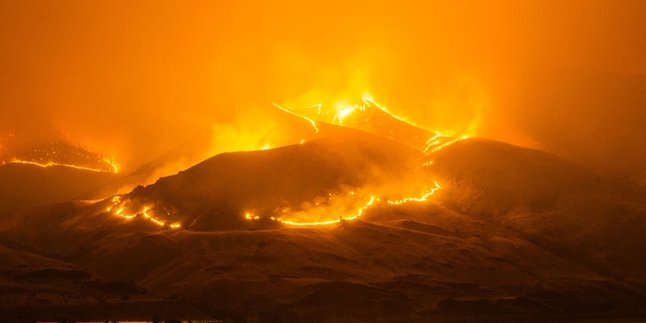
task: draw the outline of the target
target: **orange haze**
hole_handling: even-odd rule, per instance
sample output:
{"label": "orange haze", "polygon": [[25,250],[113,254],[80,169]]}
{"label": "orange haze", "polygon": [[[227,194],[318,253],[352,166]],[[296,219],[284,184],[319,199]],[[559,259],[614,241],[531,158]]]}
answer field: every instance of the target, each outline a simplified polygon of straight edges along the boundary
{"label": "orange haze", "polygon": [[286,105],[333,104],[360,99],[367,92],[395,113],[431,129],[456,133],[476,129],[477,135],[549,150],[611,175],[646,183],[646,46],[646,2],[642,1],[427,1],[332,1],[202,1],[1,1],[0,6],[0,126],[3,132],[26,131],[36,136],[64,136],[114,157],[126,172],[172,148],[230,122],[243,123],[249,112],[272,108],[272,103]]}

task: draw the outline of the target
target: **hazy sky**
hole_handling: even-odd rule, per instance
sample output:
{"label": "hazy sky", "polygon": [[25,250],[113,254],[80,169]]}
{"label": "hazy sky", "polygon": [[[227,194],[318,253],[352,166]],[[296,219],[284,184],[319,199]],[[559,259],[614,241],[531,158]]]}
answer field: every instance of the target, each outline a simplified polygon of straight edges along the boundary
{"label": "hazy sky", "polygon": [[133,167],[216,123],[239,119],[251,108],[270,107],[271,103],[333,102],[357,99],[366,91],[398,113],[432,129],[460,129],[478,119],[480,135],[549,150],[611,174],[646,180],[646,23],[646,1],[460,1],[429,3],[422,1],[217,1],[200,2],[126,1],[0,1],[0,127],[27,129],[34,132],[50,132],[50,125],[72,139],[115,155],[127,167]]}

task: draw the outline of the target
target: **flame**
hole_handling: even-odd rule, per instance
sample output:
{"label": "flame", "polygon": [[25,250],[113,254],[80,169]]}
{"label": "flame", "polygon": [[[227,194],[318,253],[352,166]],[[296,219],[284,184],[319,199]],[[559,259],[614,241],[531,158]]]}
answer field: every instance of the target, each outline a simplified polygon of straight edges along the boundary
{"label": "flame", "polygon": [[[347,215],[342,215],[335,218],[319,221],[302,221],[294,220],[294,214],[279,216],[270,216],[269,219],[289,226],[316,226],[337,224],[343,221],[349,221],[354,220],[360,217],[370,208],[378,204],[382,199],[376,194],[371,194],[368,200],[363,204]],[[423,128],[413,122],[392,113],[385,107],[376,102],[372,96],[367,95],[363,96],[361,105],[351,105],[340,103],[336,105],[336,111],[332,122],[342,126],[347,119],[358,111],[364,111],[368,106],[373,106],[397,120],[419,128]],[[425,153],[431,153],[439,150],[458,141],[470,138],[466,134],[458,138],[454,138],[450,136],[439,132],[430,131],[433,135],[426,140]],[[419,203],[428,201],[441,187],[437,181],[434,181],[434,186],[430,188],[426,188],[421,194],[409,196],[394,200],[385,200],[386,203],[392,205],[400,205],[414,202]],[[282,110],[298,117],[306,120],[312,124],[318,132],[318,128],[314,119],[300,114],[276,104],[273,105]],[[261,216],[255,214],[251,210],[244,212],[244,218],[249,221],[256,221],[261,220]],[[328,212],[325,207],[321,206],[321,201],[316,201],[312,203],[319,211]],[[312,106],[317,108],[317,118],[323,115],[322,108],[322,104],[317,104]],[[347,193],[347,199],[353,198],[357,194],[353,190]],[[424,167],[432,165],[432,160],[422,164]],[[304,210],[299,213],[309,213]],[[301,139],[300,144],[305,142]]]}
{"label": "flame", "polygon": [[[159,218],[152,213],[150,206],[145,206],[139,210],[135,212],[130,213],[126,213],[126,208],[120,196],[116,195],[111,198],[112,206],[107,208],[107,212],[115,216],[123,218],[127,220],[131,220],[139,217],[146,220],[151,222],[161,227],[166,227],[167,225],[167,221]],[[167,226],[170,228],[173,229],[177,229],[181,228],[181,224],[177,221]]]}
{"label": "flame", "polygon": [[286,220],[279,218],[276,220],[281,223],[292,226],[315,226],[337,224],[343,221],[351,221],[356,219],[360,217],[372,206],[377,202],[381,200],[374,196],[370,196],[369,200],[363,205],[357,209],[354,213],[349,216],[339,216],[339,218],[325,221],[302,222],[290,220]]}
{"label": "flame", "polygon": [[162,220],[156,218],[148,213],[149,207],[144,207],[142,211],[141,212],[142,215],[147,219],[158,225],[163,226],[167,223],[166,222]]}
{"label": "flame", "polygon": [[[283,217],[270,216],[269,219],[289,226],[301,227],[308,226],[324,226],[336,224],[346,221],[351,221],[357,219],[362,216],[371,208],[378,205],[378,203],[382,201],[382,199],[376,195],[370,195],[369,199],[359,207],[348,215],[321,221],[301,221],[286,219]],[[396,200],[385,200],[386,203],[392,205],[401,205],[414,202],[417,203],[421,203],[430,201],[430,197],[440,190],[441,186],[438,181],[434,181],[434,187],[427,189],[420,195],[416,196],[409,196]],[[251,211],[246,211],[244,214],[244,219],[248,221],[257,221],[262,218]],[[349,191],[346,196],[352,197],[356,195],[356,191]],[[313,203],[318,206],[318,202]]]}
{"label": "flame", "polygon": [[442,138],[449,138],[449,136],[438,132],[435,132],[437,133],[426,141],[426,146],[424,151],[425,153],[429,153],[434,147],[436,147],[442,143],[441,137]]}
{"label": "flame", "polygon": [[348,105],[342,104],[338,104],[337,107],[335,115],[333,119],[333,123],[336,122],[340,125],[343,125],[345,119],[354,113],[357,109],[362,110],[363,110],[363,107],[359,106]]}
{"label": "flame", "polygon": [[119,169],[120,169],[118,164],[112,159],[104,159],[103,161],[107,164],[112,168],[112,172],[116,174],[119,173]]}
{"label": "flame", "polygon": [[393,118],[397,120],[419,128],[424,129],[431,132],[435,132],[430,130],[429,130],[413,122],[400,116],[396,115],[390,111],[385,107],[376,102],[374,98],[370,95],[365,95],[362,97],[362,101],[367,105],[371,105],[378,108],[379,109],[383,112],[389,115]]}
{"label": "flame", "polygon": [[425,162],[421,165],[424,167],[429,167],[435,162],[432,160],[430,160]]}
{"label": "flame", "polygon": [[406,197],[399,200],[388,200],[387,203],[393,205],[399,205],[411,202],[424,202],[428,201],[430,197],[436,193],[437,191],[441,189],[441,188],[440,184],[436,181],[434,183],[435,186],[429,190],[428,190],[418,197]]}
{"label": "flame", "polygon": [[446,147],[455,143],[469,138],[469,136],[468,135],[464,135],[460,137],[449,141],[434,147],[430,149],[430,153],[433,153],[438,151]]}
{"label": "flame", "polygon": [[118,173],[119,169],[118,165],[114,161],[110,160],[111,161],[104,160],[104,162],[108,163],[111,168],[110,170],[105,169],[88,167],[70,164],[60,163],[55,162],[51,161],[43,163],[39,162],[26,160],[17,159],[13,159],[9,161],[3,163],[9,164],[13,163],[34,165],[43,168],[58,166],[71,168],[88,171],[106,173]]}
{"label": "flame", "polygon": [[[368,95],[364,95],[362,98],[362,102],[376,107],[393,118],[410,125],[433,133],[434,135],[427,140],[427,144],[424,153],[433,152],[439,150],[458,141],[459,141],[476,136],[477,129],[480,124],[480,114],[476,115],[474,119],[473,118],[465,130],[453,135],[449,135],[440,131],[428,129],[410,120],[394,114],[385,107],[376,102],[372,96]],[[443,143],[443,139],[458,138]]]}
{"label": "flame", "polygon": [[[289,109],[283,107],[275,103],[271,104],[277,108],[283,111],[305,120],[309,122],[312,126],[317,134],[318,134],[320,130],[315,120],[297,113]],[[320,105],[319,107],[319,112],[320,110]]]}
{"label": "flame", "polygon": [[[478,115],[471,121],[466,129],[462,132],[452,135],[435,130],[428,129],[408,119],[393,113],[386,107],[375,100],[373,96],[367,94],[361,97],[361,104],[350,105],[342,101],[336,104],[333,116],[331,120],[329,119],[331,114],[323,110],[323,106],[320,102],[307,108],[316,107],[316,112],[312,115],[306,115],[300,112],[294,111],[274,103],[274,106],[288,113],[310,122],[318,134],[318,127],[316,120],[324,120],[340,126],[353,126],[347,122],[361,111],[365,111],[369,107],[374,107],[394,119],[406,124],[426,131],[432,134],[426,141],[424,149],[424,153],[431,153],[442,149],[458,141],[466,139],[475,136],[476,129],[480,123],[480,119]],[[306,110],[301,108],[299,111]]]}

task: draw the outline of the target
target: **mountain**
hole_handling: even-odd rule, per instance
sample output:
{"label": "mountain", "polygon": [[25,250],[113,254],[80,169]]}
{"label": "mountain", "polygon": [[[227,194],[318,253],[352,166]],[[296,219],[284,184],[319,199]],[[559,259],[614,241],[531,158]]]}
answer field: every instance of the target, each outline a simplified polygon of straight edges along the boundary
{"label": "mountain", "polygon": [[109,172],[99,172],[73,168],[64,166],[56,166],[42,167],[30,164],[11,163],[0,166],[0,213],[7,212],[18,209],[28,208],[33,206],[67,201],[75,199],[83,198],[86,193],[100,186],[116,179],[119,175]]}
{"label": "mountain", "polygon": [[174,175],[215,155],[228,152],[255,151],[298,144],[329,137],[350,136],[356,135],[357,130],[339,126],[301,116],[279,106],[272,106],[257,112],[255,116],[247,118],[231,124],[215,124],[212,129],[204,131],[144,163],[132,172],[91,192],[87,195],[87,199],[95,199],[116,194],[127,193],[137,186],[152,184],[159,178]]}
{"label": "mountain", "polygon": [[151,213],[166,213],[170,221],[183,223],[193,230],[209,230],[238,228],[246,227],[248,223],[242,216],[247,210],[253,210],[255,215],[269,218],[279,208],[302,209],[304,203],[316,201],[327,203],[331,196],[355,192],[359,199],[362,187],[379,187],[408,175],[418,164],[423,154],[391,141],[355,131],[346,130],[343,136],[330,136],[320,140],[263,151],[228,153],[217,155],[173,176],[162,178],[152,185],[138,188],[121,198],[135,211],[148,204]]}
{"label": "mountain", "polygon": [[434,162],[426,169],[439,176],[443,185],[446,203],[459,212],[475,215],[522,234],[526,239],[569,258],[578,260],[600,271],[621,276],[627,279],[638,279],[641,284],[646,276],[646,261],[641,252],[646,245],[643,235],[646,230],[646,189],[635,185],[620,183],[599,176],[554,155],[535,150],[521,148],[503,143],[483,140],[464,140],[447,147],[428,157]]}
{"label": "mountain", "polygon": [[[80,300],[63,300],[52,297],[42,304],[4,304],[0,311],[7,321],[15,320],[19,308],[29,308],[34,318],[61,312],[80,313],[79,319],[90,320],[120,319],[141,320],[157,317],[208,317],[241,321],[313,321],[322,322],[387,320],[400,321],[507,321],[645,317],[646,291],[643,257],[646,199],[642,188],[608,180],[552,154],[481,139],[464,140],[427,155],[396,142],[358,132],[352,136],[332,137],[265,151],[219,154],[180,173],[119,197],[124,209],[150,205],[154,216],[169,216],[168,222],[181,221],[182,229],[154,225],[141,213],[128,220],[105,208],[114,205],[110,199],[96,204],[65,203],[36,209],[0,221],[2,238],[89,274],[73,281],[94,280],[130,283],[130,289],[119,290],[120,299],[106,297],[104,302],[90,306]],[[293,212],[309,208],[329,192],[356,192],[352,197],[370,192],[381,197],[355,219],[322,226],[300,226],[262,220],[286,207]],[[383,188],[395,183],[397,192],[420,183],[432,186],[436,180],[441,188],[425,202],[387,203],[392,192]],[[27,268],[13,266],[11,276],[54,265],[33,263]],[[245,219],[243,210],[254,209],[261,220]],[[86,297],[98,297],[98,290],[84,289]],[[21,284],[15,280],[5,280],[1,290],[9,290],[5,284]],[[166,214],[151,206],[162,205]]]}
{"label": "mountain", "polygon": [[10,132],[7,134],[0,133],[0,164],[19,162],[27,162],[35,164],[45,165],[49,164],[73,166],[79,168],[83,168],[97,171],[118,173],[118,167],[114,162],[101,154],[79,145],[74,145],[67,140],[55,139],[35,139],[23,133],[17,133]]}

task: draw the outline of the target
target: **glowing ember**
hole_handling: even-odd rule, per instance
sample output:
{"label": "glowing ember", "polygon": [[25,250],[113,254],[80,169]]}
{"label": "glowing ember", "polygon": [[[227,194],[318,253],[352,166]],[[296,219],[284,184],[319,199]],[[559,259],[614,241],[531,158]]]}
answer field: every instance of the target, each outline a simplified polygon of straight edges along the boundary
{"label": "glowing ember", "polygon": [[344,120],[358,109],[363,109],[362,107],[346,105],[339,105],[339,106],[333,120],[333,122],[337,122],[339,125],[343,125]]}
{"label": "glowing ember", "polygon": [[[277,217],[271,216],[269,220],[292,226],[323,226],[341,223],[343,221],[352,221],[364,215],[366,211],[372,207],[377,205],[382,199],[372,194],[366,203],[363,204],[347,216],[342,215],[336,218],[332,218],[327,220],[315,221],[304,221],[294,220],[291,218],[302,218],[302,216],[296,216],[288,214],[284,216]],[[395,200],[386,200],[386,203],[392,205],[400,205],[413,202],[420,203],[429,201],[431,196],[442,188],[436,180],[433,187],[424,191],[420,196],[410,196]],[[249,221],[257,221],[262,218],[250,211],[244,212],[244,218]],[[357,192],[351,191],[346,194],[349,196],[355,196]],[[318,206],[319,202],[313,203]]]}
{"label": "glowing ember", "polygon": [[107,164],[112,168],[112,172],[116,174],[117,173],[119,173],[119,166],[114,160],[110,159],[104,159],[103,161]]}
{"label": "glowing ember", "polygon": [[434,161],[432,160],[430,160],[425,162],[421,165],[424,167],[428,167],[432,165]]}
{"label": "glowing ember", "polygon": [[414,126],[418,128],[425,129],[411,121],[397,115],[396,115],[390,111],[385,107],[377,103],[372,96],[368,95],[364,95],[361,100],[367,105],[371,105],[378,108],[379,109],[393,118],[404,123]]}
{"label": "glowing ember", "polygon": [[28,164],[44,168],[57,166],[95,172],[118,173],[120,168],[113,159],[107,158],[103,155],[92,151],[79,145],[70,144],[68,141],[56,139],[46,140],[35,140],[26,134],[21,134],[15,135],[11,133],[7,136],[0,135],[0,164],[12,163],[19,164]]}
{"label": "glowing ember", "polygon": [[273,106],[283,111],[293,115],[299,118],[303,119],[307,121],[311,124],[315,131],[315,133],[319,133],[319,128],[316,122],[312,119],[308,117],[298,114],[291,110],[283,107],[273,102]]}
{"label": "glowing ember", "polygon": [[433,137],[429,138],[426,143],[426,147],[424,151],[425,153],[429,153],[433,148],[438,146],[438,145],[442,144],[442,139],[440,138],[448,138],[449,136],[440,133],[436,133]]}
{"label": "glowing ember", "polygon": [[418,197],[406,197],[399,200],[388,200],[387,203],[393,205],[399,205],[411,202],[424,202],[428,201],[429,198],[439,190],[442,188],[436,180],[434,183],[435,186],[429,190],[428,190]]}
{"label": "glowing ember", "polygon": [[[120,196],[115,196],[111,199],[112,205],[107,208],[107,212],[115,216],[121,217],[127,220],[131,220],[137,218],[141,218],[151,222],[159,226],[163,227],[167,226],[167,221],[159,218],[153,214],[150,206],[145,206],[139,210],[135,212],[130,213],[126,212],[126,207],[122,201]],[[168,227],[172,229],[177,229],[181,228],[181,224],[178,222],[168,225]]]}
{"label": "glowing ember", "polygon": [[106,169],[86,167],[77,165],[60,163],[52,162],[44,162],[44,163],[33,161],[17,159],[13,159],[5,163],[8,164],[14,163],[19,164],[26,164],[33,165],[44,168],[52,167],[57,166],[71,168],[88,171],[97,172],[118,173],[119,169],[117,164],[112,161],[105,161],[111,168],[110,170]]}
{"label": "glowing ember", "polygon": [[[280,223],[292,226],[311,226],[326,225],[337,224],[343,221],[351,221],[356,219],[362,216],[365,212],[368,209],[381,199],[374,196],[371,196],[367,202],[356,210],[355,212],[348,216],[339,216],[338,218],[329,220],[321,221],[302,222],[293,220],[286,220],[281,217],[277,218],[273,216],[269,218],[273,221],[276,221]],[[245,212],[245,219],[250,220],[260,220],[260,217],[249,212]]]}
{"label": "glowing ember", "polygon": [[431,150],[430,148],[430,153],[433,153],[442,149],[456,142],[464,140],[469,138],[469,136],[468,135],[464,135],[460,137],[449,141],[434,147]]}
{"label": "glowing ember", "polygon": [[[471,137],[472,133],[461,135],[456,137],[425,128],[408,119],[395,114],[379,103],[371,95],[364,95],[361,100],[361,104],[338,103],[332,112],[323,110],[321,103],[296,111],[276,104],[272,104],[283,111],[308,121],[314,128],[317,134],[319,129],[316,120],[324,121],[341,126],[354,127],[369,132],[376,131],[394,140],[399,140],[427,153],[431,153],[441,149],[453,143]],[[384,123],[385,118],[389,118],[394,121],[393,128],[384,128],[388,122]],[[381,112],[376,115],[372,113],[366,113],[370,109]],[[377,122],[375,129],[373,122]],[[316,111],[311,110],[314,106]]]}

